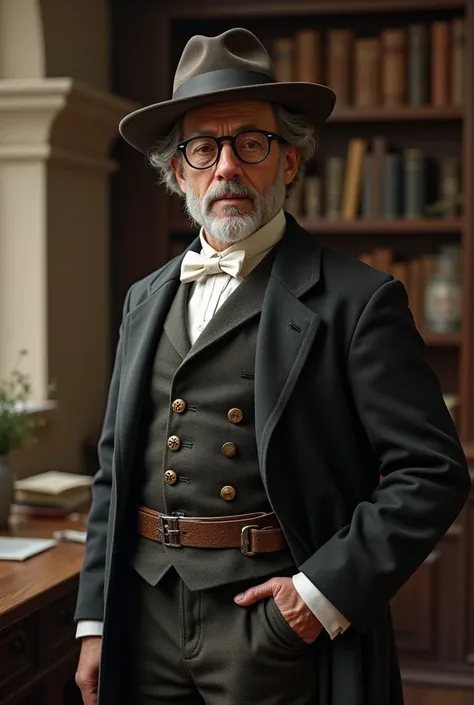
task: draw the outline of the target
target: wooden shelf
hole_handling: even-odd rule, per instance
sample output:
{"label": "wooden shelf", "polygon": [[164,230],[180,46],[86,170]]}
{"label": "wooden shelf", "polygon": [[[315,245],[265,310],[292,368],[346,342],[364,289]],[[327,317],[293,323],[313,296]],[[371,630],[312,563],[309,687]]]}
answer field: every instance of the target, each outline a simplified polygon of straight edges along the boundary
{"label": "wooden shelf", "polygon": [[379,234],[414,234],[427,235],[456,233],[461,231],[463,227],[463,222],[462,218],[444,219],[394,219],[378,220],[362,219],[355,221],[341,221],[313,220],[297,218],[301,226],[311,232],[323,234],[352,234],[356,235]]}
{"label": "wooden shelf", "polygon": [[462,337],[460,332],[439,334],[441,333],[434,333],[427,331],[426,332],[420,331],[427,346],[434,347],[454,347],[461,346],[462,342]]}
{"label": "wooden shelf", "polygon": [[449,106],[440,108],[428,105],[421,107],[416,107],[404,106],[397,108],[389,108],[379,107],[369,108],[347,107],[335,108],[334,112],[329,119],[328,123],[369,122],[428,121],[445,121],[462,120],[464,116],[464,111],[462,107]]}

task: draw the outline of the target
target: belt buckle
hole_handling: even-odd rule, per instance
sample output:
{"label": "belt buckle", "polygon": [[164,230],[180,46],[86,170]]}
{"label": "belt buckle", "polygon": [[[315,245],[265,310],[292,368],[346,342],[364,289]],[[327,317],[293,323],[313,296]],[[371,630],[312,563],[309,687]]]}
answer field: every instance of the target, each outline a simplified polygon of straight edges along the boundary
{"label": "belt buckle", "polygon": [[247,525],[241,528],[241,544],[240,548],[243,555],[250,556],[256,555],[254,554],[256,553],[250,550],[250,529],[260,529],[259,525],[254,524],[252,525]]}
{"label": "belt buckle", "polygon": [[162,514],[159,517],[159,526],[161,539],[161,543],[166,546],[175,548],[182,547],[179,535],[180,531],[179,526],[179,516],[166,515]]}

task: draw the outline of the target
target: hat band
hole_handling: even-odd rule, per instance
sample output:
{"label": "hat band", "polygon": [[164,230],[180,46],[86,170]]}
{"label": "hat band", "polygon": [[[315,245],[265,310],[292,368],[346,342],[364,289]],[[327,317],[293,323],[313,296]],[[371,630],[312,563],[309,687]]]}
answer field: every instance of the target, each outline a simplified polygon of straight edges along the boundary
{"label": "hat band", "polygon": [[174,92],[172,96],[173,100],[178,99],[186,98],[225,89],[235,88],[261,84],[276,83],[274,79],[263,73],[255,72],[239,69],[223,69],[209,72],[192,77],[179,86]]}

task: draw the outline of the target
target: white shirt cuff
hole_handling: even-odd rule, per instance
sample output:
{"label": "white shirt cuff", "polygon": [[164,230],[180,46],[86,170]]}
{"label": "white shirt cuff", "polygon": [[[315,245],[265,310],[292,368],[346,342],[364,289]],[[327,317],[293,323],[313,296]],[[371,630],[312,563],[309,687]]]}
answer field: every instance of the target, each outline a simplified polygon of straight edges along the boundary
{"label": "white shirt cuff", "polygon": [[89,636],[93,636],[102,637],[103,631],[103,622],[99,621],[91,620],[79,620],[77,625],[76,634],[76,638],[80,638]]}
{"label": "white shirt cuff", "polygon": [[306,575],[301,572],[294,575],[292,579],[296,590],[300,596],[320,622],[328,633],[331,639],[344,632],[351,625],[348,621],[326,598],[312,582],[308,579]]}

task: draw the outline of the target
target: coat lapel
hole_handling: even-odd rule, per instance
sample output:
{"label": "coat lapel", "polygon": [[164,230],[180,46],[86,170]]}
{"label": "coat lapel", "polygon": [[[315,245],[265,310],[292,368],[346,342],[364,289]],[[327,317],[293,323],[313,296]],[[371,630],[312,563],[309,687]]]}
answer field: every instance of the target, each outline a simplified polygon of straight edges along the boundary
{"label": "coat lapel", "polygon": [[178,289],[164,324],[164,330],[169,340],[182,359],[185,358],[191,347],[187,327],[187,310],[188,300],[190,293],[191,284],[187,284],[181,283]]}
{"label": "coat lapel", "polygon": [[[121,467],[126,468],[133,460],[137,436],[137,429],[147,397],[147,381],[149,382],[156,347],[164,326],[167,314],[180,286],[181,257],[172,263],[151,282],[145,299],[130,311],[124,322],[124,337],[127,341],[122,380],[121,378],[119,413],[117,420]],[[198,252],[200,243],[198,238],[188,248]]]}
{"label": "coat lapel", "polygon": [[262,311],[257,342],[255,376],[255,414],[256,434],[260,465],[265,481],[267,449],[273,432],[293,391],[296,382],[313,344],[320,322],[320,317],[299,299],[319,282],[321,248],[316,238],[301,228],[292,217],[286,214],[287,228],[277,252],[266,291]]}
{"label": "coat lapel", "polygon": [[270,253],[240,284],[237,288],[218,310],[209,322],[190,350],[186,362],[232,331],[239,327],[261,311],[266,288],[268,284],[270,269],[274,254]]}

